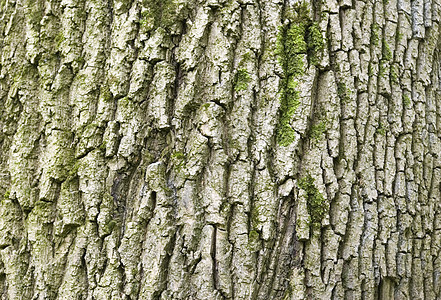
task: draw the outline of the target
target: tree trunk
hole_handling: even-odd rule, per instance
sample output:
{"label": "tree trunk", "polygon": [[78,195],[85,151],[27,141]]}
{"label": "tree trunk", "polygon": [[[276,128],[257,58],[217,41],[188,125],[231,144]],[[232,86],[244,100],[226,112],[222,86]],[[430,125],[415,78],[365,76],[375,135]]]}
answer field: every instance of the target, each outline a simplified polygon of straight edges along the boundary
{"label": "tree trunk", "polygon": [[418,299],[441,299],[441,100],[440,33],[441,3],[437,0],[313,1],[271,0],[2,0],[0,4],[0,193],[0,299]]}

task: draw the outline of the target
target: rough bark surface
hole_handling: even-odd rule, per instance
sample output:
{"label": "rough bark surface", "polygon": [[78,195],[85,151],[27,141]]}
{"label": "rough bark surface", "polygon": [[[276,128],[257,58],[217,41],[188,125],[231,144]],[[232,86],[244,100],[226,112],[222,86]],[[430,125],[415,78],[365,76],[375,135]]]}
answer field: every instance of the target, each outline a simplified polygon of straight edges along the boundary
{"label": "rough bark surface", "polygon": [[441,101],[440,30],[441,4],[439,0],[331,0],[306,2],[269,0],[1,0],[0,11],[0,299],[441,299]]}

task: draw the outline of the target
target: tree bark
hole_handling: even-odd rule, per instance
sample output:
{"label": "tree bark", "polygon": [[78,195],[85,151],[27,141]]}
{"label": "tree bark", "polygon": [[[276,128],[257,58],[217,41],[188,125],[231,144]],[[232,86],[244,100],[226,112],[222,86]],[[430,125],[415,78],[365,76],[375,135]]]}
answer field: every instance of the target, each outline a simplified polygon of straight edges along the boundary
{"label": "tree bark", "polygon": [[418,299],[441,299],[441,112],[440,31],[441,3],[437,0],[331,0],[304,2],[289,0],[1,0],[0,5],[0,193],[0,299]]}

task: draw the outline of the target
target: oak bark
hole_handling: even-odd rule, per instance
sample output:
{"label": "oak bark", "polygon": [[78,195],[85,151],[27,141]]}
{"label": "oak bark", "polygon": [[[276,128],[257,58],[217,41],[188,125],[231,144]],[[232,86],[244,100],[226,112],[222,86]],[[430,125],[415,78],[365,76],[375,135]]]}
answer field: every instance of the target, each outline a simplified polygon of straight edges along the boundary
{"label": "oak bark", "polygon": [[0,299],[437,299],[441,299],[441,102],[440,31],[441,3],[437,0],[322,0],[307,2],[284,0],[1,0],[0,7],[0,183]]}

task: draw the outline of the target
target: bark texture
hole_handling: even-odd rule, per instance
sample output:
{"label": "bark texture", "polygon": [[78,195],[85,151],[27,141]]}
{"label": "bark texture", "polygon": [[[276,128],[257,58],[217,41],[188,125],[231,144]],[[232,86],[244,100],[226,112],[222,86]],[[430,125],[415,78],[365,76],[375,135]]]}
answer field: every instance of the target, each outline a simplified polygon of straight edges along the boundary
{"label": "bark texture", "polygon": [[310,2],[267,0],[1,0],[0,7],[0,299],[411,299],[441,299],[441,95],[440,34],[441,2],[437,0],[319,0]]}

